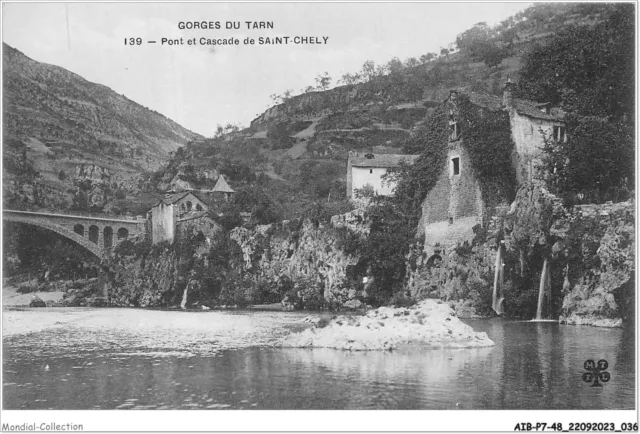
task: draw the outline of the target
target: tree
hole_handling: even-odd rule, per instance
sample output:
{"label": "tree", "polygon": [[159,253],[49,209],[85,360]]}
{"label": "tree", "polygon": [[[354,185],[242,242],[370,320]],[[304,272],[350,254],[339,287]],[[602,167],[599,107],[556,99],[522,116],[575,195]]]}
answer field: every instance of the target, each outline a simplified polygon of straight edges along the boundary
{"label": "tree", "polygon": [[407,59],[406,59],[404,63],[405,67],[410,68],[414,67],[419,65],[420,63],[415,57],[411,57]]}
{"label": "tree", "polygon": [[540,170],[540,174],[551,192],[572,200],[576,197],[582,198],[583,202],[600,203],[609,200],[617,201],[628,199],[629,191],[633,189],[635,172],[634,163],[635,147],[633,127],[621,122],[612,122],[606,119],[597,117],[581,117],[573,115],[567,119],[567,129],[569,133],[566,141],[550,137],[546,138],[543,150],[543,164]]}
{"label": "tree", "polygon": [[269,96],[275,106],[281,103],[282,102],[281,95],[276,94],[274,93]]}
{"label": "tree", "polygon": [[514,42],[519,40],[520,39],[517,31],[516,28],[508,28],[500,33],[500,40],[509,48],[513,47]]}
{"label": "tree", "polygon": [[506,49],[500,48],[492,43],[487,43],[478,48],[478,53],[479,59],[483,61],[487,67],[492,68],[497,68],[500,64],[504,58],[508,57],[508,53]]}
{"label": "tree", "polygon": [[428,62],[436,58],[438,54],[430,52],[425,54],[420,57],[420,62],[423,64]]}
{"label": "tree", "polygon": [[342,83],[346,85],[352,85],[361,82],[362,77],[361,75],[357,73],[353,74],[349,73],[345,73],[338,82],[338,83]]}
{"label": "tree", "polygon": [[282,101],[285,102],[291,98],[293,93],[293,90],[291,89],[286,89],[281,96]]}
{"label": "tree", "polygon": [[603,20],[595,26],[573,26],[565,28],[552,38],[543,46],[536,46],[524,56],[518,87],[519,96],[529,99],[560,104],[565,110],[588,116],[610,117],[614,120],[634,117],[635,109],[635,69],[634,65],[635,53],[635,38],[634,5],[621,3],[603,5]]}
{"label": "tree", "polygon": [[401,72],[404,68],[404,66],[401,60],[397,57],[393,57],[386,65],[386,68],[390,74],[397,74]]}
{"label": "tree", "polygon": [[332,79],[327,71],[326,70],[323,74],[319,75],[315,78],[316,84],[316,88],[319,90],[323,91],[327,90],[330,86]]}
{"label": "tree", "polygon": [[362,68],[362,72],[361,75],[366,78],[369,82],[375,77],[376,73],[376,66],[374,62],[370,60],[368,60],[363,64]]}
{"label": "tree", "polygon": [[375,75],[378,77],[385,75],[389,72],[389,70],[388,65],[378,65],[376,68]]}
{"label": "tree", "polygon": [[479,57],[481,49],[490,41],[493,32],[486,22],[480,22],[475,24],[472,28],[460,34],[456,38],[456,44],[460,51],[468,55],[473,60],[481,60]]}
{"label": "tree", "polygon": [[250,212],[252,223],[259,224],[269,224],[278,221],[280,217],[280,211],[267,193],[260,187],[247,187],[238,190],[235,196],[233,203],[241,210]]}
{"label": "tree", "polygon": [[380,202],[368,208],[367,214],[371,223],[369,235],[360,242],[357,250],[359,259],[357,268],[374,281],[367,290],[367,295],[370,303],[379,305],[389,301],[394,294],[403,291],[406,272],[406,258],[409,251],[409,247],[414,238],[413,227],[408,224],[406,216],[397,205],[393,199],[381,199]]}

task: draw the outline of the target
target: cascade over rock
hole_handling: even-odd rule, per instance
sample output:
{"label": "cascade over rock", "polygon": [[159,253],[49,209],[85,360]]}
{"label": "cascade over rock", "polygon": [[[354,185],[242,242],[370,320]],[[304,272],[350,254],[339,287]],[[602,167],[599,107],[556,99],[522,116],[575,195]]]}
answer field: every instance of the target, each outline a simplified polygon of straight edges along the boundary
{"label": "cascade over rock", "polygon": [[[617,327],[632,319],[635,296],[634,285],[635,240],[634,235],[634,201],[615,203],[579,205],[569,209],[564,207],[560,199],[547,192],[539,183],[526,183],[519,189],[515,200],[510,207],[498,207],[486,229],[475,227],[476,237],[471,245],[461,245],[447,252],[438,266],[426,263],[424,256],[416,259],[416,266],[409,279],[409,287],[413,295],[419,297],[437,297],[448,301],[460,316],[488,316],[498,313],[522,319],[542,318],[557,319],[568,324],[585,324],[597,326]],[[502,263],[505,269],[497,270]]]}

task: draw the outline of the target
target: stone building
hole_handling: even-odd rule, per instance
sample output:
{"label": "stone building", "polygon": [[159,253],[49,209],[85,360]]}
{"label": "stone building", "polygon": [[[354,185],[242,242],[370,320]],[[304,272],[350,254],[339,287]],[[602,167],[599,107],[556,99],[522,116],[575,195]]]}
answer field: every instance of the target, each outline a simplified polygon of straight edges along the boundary
{"label": "stone building", "polygon": [[176,223],[176,233],[178,237],[182,237],[190,235],[195,236],[201,234],[205,239],[210,240],[218,231],[222,230],[222,226],[210,217],[208,211],[198,211],[189,213],[179,217]]}
{"label": "stone building", "polygon": [[361,153],[350,151],[348,156],[347,173],[347,197],[351,200],[355,200],[355,190],[363,188],[369,184],[378,195],[388,196],[393,194],[395,184],[391,182],[383,182],[383,175],[390,170],[400,167],[401,163],[412,164],[419,155],[383,154]]}
{"label": "stone building", "polygon": [[221,173],[212,191],[213,197],[217,199],[220,198],[227,202],[232,200],[233,196],[235,192],[229,185]]}
{"label": "stone building", "polygon": [[199,213],[206,213],[209,209],[205,202],[198,197],[192,192],[184,192],[168,195],[151,208],[148,214],[151,228],[151,239],[154,244],[164,241],[173,242],[177,234],[176,229],[179,222]]}
{"label": "stone building", "polygon": [[178,172],[171,180],[167,188],[167,192],[181,192],[193,190],[196,188],[187,179],[183,172]]}
{"label": "stone building", "polygon": [[[563,111],[553,107],[548,103],[539,103],[513,98],[513,84],[509,79],[505,86],[502,105],[509,113],[512,137],[515,147],[512,157],[516,171],[517,181],[519,185],[527,181],[532,181],[535,169],[538,164],[545,137],[554,139],[558,141],[566,141],[566,135]],[[495,101],[491,106],[495,107]]]}
{"label": "stone building", "polygon": [[[453,89],[445,102],[449,115],[449,123],[450,133],[447,148],[447,158],[435,187],[427,194],[422,207],[422,217],[418,235],[425,234],[425,251],[430,262],[441,260],[447,251],[458,244],[466,241],[471,242],[474,236],[473,227],[477,225],[484,225],[487,212],[478,181],[471,168],[468,154],[463,146],[464,136],[458,117],[457,101],[458,92]],[[509,80],[505,86],[503,98],[472,92],[466,92],[471,103],[483,109],[494,111],[505,111],[509,112],[511,135],[515,146],[511,157],[516,173],[516,181],[518,185],[531,180],[540,157],[545,136],[559,140],[566,140],[563,112],[551,108],[549,104],[542,104],[513,98],[513,84]]]}

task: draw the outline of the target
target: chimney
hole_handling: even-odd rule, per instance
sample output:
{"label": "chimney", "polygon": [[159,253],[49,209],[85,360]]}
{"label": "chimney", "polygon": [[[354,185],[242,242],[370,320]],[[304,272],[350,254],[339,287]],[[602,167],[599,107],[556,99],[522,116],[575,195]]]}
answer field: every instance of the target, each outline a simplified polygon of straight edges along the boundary
{"label": "chimney", "polygon": [[513,108],[513,92],[514,84],[511,80],[509,76],[508,76],[504,87],[503,96],[503,106],[508,110],[514,109]]}

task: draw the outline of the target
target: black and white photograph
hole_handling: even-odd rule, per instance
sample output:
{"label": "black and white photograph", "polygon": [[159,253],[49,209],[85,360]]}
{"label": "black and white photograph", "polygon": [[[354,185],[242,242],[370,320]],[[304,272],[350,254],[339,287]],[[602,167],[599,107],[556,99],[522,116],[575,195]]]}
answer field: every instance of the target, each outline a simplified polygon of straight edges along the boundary
{"label": "black and white photograph", "polygon": [[594,431],[637,432],[636,184],[637,6],[636,2],[463,2],[2,2],[2,431]]}

